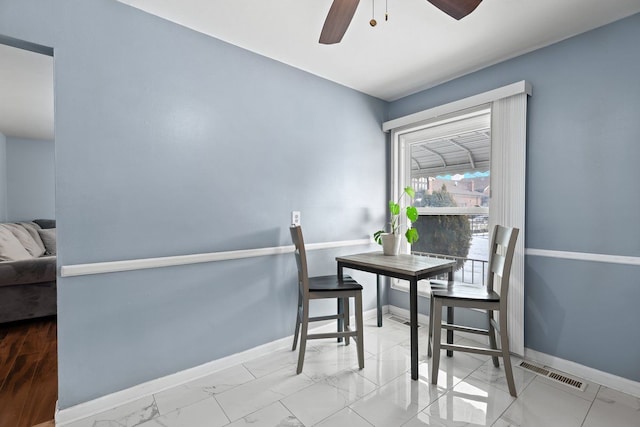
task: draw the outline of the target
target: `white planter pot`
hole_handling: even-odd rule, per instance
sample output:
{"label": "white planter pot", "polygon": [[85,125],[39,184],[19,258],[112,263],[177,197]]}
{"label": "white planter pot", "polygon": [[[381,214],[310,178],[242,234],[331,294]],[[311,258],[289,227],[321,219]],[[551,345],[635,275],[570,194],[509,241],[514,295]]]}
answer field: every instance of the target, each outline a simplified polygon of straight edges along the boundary
{"label": "white planter pot", "polygon": [[393,256],[398,255],[400,247],[401,239],[402,236],[394,234],[386,233],[382,233],[381,237],[383,249],[383,254]]}

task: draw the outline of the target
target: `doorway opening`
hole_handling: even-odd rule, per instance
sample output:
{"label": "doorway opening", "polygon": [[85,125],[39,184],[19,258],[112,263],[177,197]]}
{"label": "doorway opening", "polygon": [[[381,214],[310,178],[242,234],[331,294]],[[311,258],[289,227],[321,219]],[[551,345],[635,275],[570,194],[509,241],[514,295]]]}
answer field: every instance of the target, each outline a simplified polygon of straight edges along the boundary
{"label": "doorway opening", "polygon": [[[0,263],[7,266],[6,271],[15,271],[14,275],[0,274],[0,315],[0,427],[29,427],[53,421],[57,398],[57,330],[55,193],[54,96],[53,73],[53,49],[0,35],[0,156],[0,232],[6,245],[0,245]],[[32,269],[30,274],[20,274],[20,266]]]}

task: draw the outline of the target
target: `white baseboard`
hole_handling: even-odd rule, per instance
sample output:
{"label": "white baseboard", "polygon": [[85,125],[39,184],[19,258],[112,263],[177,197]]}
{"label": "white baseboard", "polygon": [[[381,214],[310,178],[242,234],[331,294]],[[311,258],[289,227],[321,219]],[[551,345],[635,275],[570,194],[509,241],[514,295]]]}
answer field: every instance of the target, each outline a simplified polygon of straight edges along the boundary
{"label": "white baseboard", "polygon": [[[524,359],[537,362],[549,367],[586,380],[600,384],[612,389],[640,398],[640,382],[638,382],[601,371],[570,361],[530,349],[525,347]],[[395,306],[389,306],[389,312],[400,317],[409,319],[409,311]],[[485,344],[487,343],[481,340],[479,336],[474,334],[466,334],[456,331],[456,335],[463,334],[465,338]],[[429,317],[419,313],[418,318],[419,324],[428,325],[429,321]]]}
{"label": "white baseboard", "polygon": [[139,399],[189,382],[267,354],[290,345],[292,336],[284,338],[238,353],[191,368],[143,383],[67,408],[57,410],[55,415],[56,426],[64,426],[76,421],[134,401]]}
{"label": "white baseboard", "polygon": [[[252,348],[242,352],[238,353],[156,379],[79,404],[68,408],[56,410],[55,419],[55,426],[61,427],[77,421],[126,404],[147,396],[199,379],[217,372],[271,353],[286,347],[290,347],[293,339],[293,335]],[[376,318],[377,314],[376,308],[363,312],[364,319]],[[321,328],[332,321],[318,322],[318,327],[313,329]],[[389,311],[388,306],[383,306],[383,314]],[[351,322],[356,322],[353,316]]]}
{"label": "white baseboard", "polygon": [[534,350],[525,347],[525,359],[535,361],[544,365],[586,380],[597,383],[612,389],[640,398],[640,382],[634,381],[579,364]]}
{"label": "white baseboard", "polygon": [[[293,336],[289,336],[257,347],[169,375],[140,384],[99,398],[57,411],[55,417],[56,426],[61,427],[76,421],[131,402],[150,395],[190,382],[228,368],[251,360],[290,346]],[[533,350],[525,348],[525,358],[564,372],[640,398],[640,383],[591,368],[553,356]],[[409,311],[398,307],[388,305],[383,307],[383,312],[409,319]],[[418,313],[419,324],[428,325],[430,317]],[[366,311],[363,315],[365,319],[375,318],[377,314],[376,309]],[[477,340],[478,336],[471,334],[465,334],[465,338]]]}

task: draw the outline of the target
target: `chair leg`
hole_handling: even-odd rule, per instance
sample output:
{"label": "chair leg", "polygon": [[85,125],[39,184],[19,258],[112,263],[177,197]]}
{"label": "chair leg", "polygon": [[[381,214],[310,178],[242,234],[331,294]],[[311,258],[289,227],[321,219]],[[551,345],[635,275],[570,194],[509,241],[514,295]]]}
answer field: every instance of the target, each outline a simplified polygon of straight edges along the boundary
{"label": "chair leg", "polygon": [[[454,307],[447,306],[447,323],[449,324],[453,324],[455,323],[454,316]],[[453,329],[448,329],[446,330],[447,342],[449,344],[453,344],[454,340],[454,333]],[[447,350],[446,353],[447,357],[452,357],[453,355],[453,351],[451,350]]]}
{"label": "chair leg", "polygon": [[361,292],[357,292],[355,298],[355,302],[357,335],[356,340],[359,369],[363,369],[364,367],[363,328],[363,317],[362,300],[362,296]]}
{"label": "chair leg", "polygon": [[296,324],[294,332],[294,338],[292,347],[292,351],[295,351],[297,346],[298,337],[300,332],[300,327],[301,323],[300,320],[300,316],[298,313],[296,320]]}
{"label": "chair leg", "polygon": [[507,318],[506,313],[501,312],[499,313],[500,321],[499,320],[500,328],[500,337],[505,373],[509,391],[511,396],[517,397],[517,393],[513,376],[513,372],[510,357],[509,344],[507,322]]}
{"label": "chair leg", "polygon": [[442,302],[437,299],[432,297],[433,303],[433,346],[431,383],[437,386],[440,356],[441,334]]}
{"label": "chair leg", "polygon": [[[343,312],[343,310],[344,302],[342,298],[337,298],[337,312],[340,316]],[[342,317],[338,316],[337,323],[337,331],[339,332],[343,332],[344,330],[344,324],[343,319]],[[338,336],[337,341],[338,342],[342,342],[343,338]]]}
{"label": "chair leg", "polygon": [[[348,298],[343,298],[344,316],[344,330],[346,331],[350,331],[350,299]],[[350,343],[350,337],[348,336],[346,337],[345,338],[345,345],[349,345]]]}
{"label": "chair leg", "polygon": [[300,317],[301,315],[301,308],[302,298],[300,294],[299,293],[298,303],[296,313],[296,325],[294,331],[294,340],[293,342],[292,351],[295,351],[297,344],[300,327],[301,321]]}
{"label": "chair leg", "polygon": [[308,302],[304,304],[302,312],[302,320],[300,338],[300,347],[299,352],[297,369],[296,373],[299,374],[302,372],[306,348],[308,331],[309,317],[309,309]]}
{"label": "chair leg", "polygon": [[431,295],[429,299],[430,301],[429,321],[428,328],[428,351],[427,356],[430,357],[432,356],[432,342],[434,322],[433,314],[434,312],[433,295]]}
{"label": "chair leg", "polygon": [[[488,330],[489,332],[489,341],[491,349],[497,349],[496,334],[496,330],[492,323],[493,315],[493,310],[487,310],[487,317],[489,324]],[[496,368],[499,367],[499,359],[496,355],[496,357],[492,357],[493,363]]]}

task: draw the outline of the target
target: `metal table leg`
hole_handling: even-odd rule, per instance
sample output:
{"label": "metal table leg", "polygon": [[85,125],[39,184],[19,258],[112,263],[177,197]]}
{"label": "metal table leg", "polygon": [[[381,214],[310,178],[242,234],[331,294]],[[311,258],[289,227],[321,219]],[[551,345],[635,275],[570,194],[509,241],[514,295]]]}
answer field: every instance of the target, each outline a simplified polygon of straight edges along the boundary
{"label": "metal table leg", "polygon": [[410,327],[411,359],[411,377],[414,381],[418,379],[418,321],[417,286],[417,281],[415,278],[410,280]]}
{"label": "metal table leg", "polygon": [[[343,298],[337,298],[337,314],[343,314],[344,310]],[[337,264],[337,275],[339,280],[343,280],[343,269],[342,265],[339,261]],[[344,323],[343,319],[339,318],[337,320],[337,328],[338,332],[344,331]],[[338,342],[342,342],[344,338],[338,337],[337,340]]]}
{"label": "metal table leg", "polygon": [[[454,307],[447,307],[447,323],[454,323]],[[453,344],[454,339],[453,330],[449,329],[447,331],[447,344]],[[448,274],[448,282],[451,283],[453,282],[453,269]],[[453,351],[447,349],[446,354],[449,358],[453,356]]]}
{"label": "metal table leg", "polygon": [[377,323],[378,327],[382,327],[383,326],[382,315],[381,292],[381,277],[378,273],[377,276]]}

